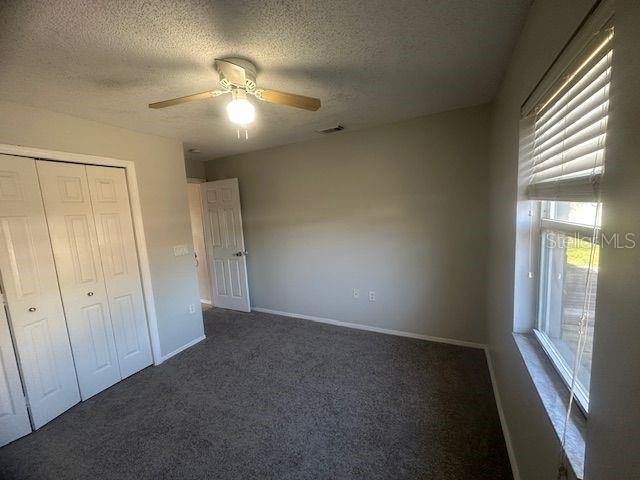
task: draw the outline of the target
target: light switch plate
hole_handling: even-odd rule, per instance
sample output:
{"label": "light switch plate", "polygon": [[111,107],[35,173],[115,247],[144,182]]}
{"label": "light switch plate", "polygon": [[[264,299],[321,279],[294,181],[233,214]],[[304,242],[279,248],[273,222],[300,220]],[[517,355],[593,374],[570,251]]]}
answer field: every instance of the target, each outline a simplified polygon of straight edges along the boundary
{"label": "light switch plate", "polygon": [[183,245],[177,245],[173,247],[174,256],[178,257],[179,256],[189,255],[189,246],[185,244],[181,244]]}

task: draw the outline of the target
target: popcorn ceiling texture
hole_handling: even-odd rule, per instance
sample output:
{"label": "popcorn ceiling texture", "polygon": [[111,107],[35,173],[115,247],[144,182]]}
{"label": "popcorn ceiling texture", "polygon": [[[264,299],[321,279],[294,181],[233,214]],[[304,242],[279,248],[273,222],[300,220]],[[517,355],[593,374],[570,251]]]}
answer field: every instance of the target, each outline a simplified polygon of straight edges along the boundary
{"label": "popcorn ceiling texture", "polygon": [[[157,1],[5,0],[0,3],[0,99],[47,109],[147,133],[184,140],[186,148],[197,147],[203,151],[196,157],[204,160],[318,137],[314,130],[341,123],[352,130],[489,101],[493,98],[531,0],[496,0],[316,1],[233,1],[161,0]],[[151,112],[148,103],[219,87],[213,59],[227,56],[244,56],[258,65],[258,82],[260,86],[322,98],[323,108],[315,113],[259,102],[249,141],[237,141],[235,129],[225,117],[225,97]]]}

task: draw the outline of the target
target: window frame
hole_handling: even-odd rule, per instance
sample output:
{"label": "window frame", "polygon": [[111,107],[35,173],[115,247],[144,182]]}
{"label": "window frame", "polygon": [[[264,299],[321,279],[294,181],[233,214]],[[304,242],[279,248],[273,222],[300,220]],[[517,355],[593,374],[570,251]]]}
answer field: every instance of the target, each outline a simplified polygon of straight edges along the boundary
{"label": "window frame", "polygon": [[[568,365],[547,334],[543,330],[542,325],[545,320],[543,314],[546,308],[546,297],[543,285],[547,278],[546,274],[543,270],[543,266],[546,262],[545,233],[550,232],[559,233],[564,235],[587,240],[591,242],[594,238],[594,229],[596,242],[600,239],[601,227],[582,224],[546,218],[544,212],[550,212],[551,201],[532,201],[537,204],[537,208],[533,210],[536,221],[533,228],[533,236],[538,239],[537,244],[537,252],[535,266],[537,273],[538,280],[535,284],[536,316],[532,332],[553,366],[566,386],[570,389],[573,377],[573,365]],[[576,380],[574,388],[575,399],[578,406],[585,416],[588,414],[589,402],[589,392]]]}

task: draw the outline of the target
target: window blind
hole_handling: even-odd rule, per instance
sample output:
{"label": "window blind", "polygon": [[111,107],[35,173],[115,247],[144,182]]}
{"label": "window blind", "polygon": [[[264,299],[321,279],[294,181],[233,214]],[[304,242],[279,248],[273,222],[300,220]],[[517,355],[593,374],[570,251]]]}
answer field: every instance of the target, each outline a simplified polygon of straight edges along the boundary
{"label": "window blind", "polygon": [[533,110],[533,141],[530,145],[530,167],[527,195],[532,200],[595,201],[599,198],[600,179],[604,168],[611,70],[613,29],[608,28],[598,32],[582,53],[574,60]]}

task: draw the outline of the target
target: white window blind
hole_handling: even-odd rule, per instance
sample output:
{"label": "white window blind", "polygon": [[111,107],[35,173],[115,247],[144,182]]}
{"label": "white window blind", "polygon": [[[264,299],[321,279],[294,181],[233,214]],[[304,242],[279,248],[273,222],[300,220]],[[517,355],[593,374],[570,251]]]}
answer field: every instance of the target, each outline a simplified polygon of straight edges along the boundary
{"label": "white window blind", "polygon": [[552,86],[533,110],[533,140],[529,148],[529,165],[527,195],[532,200],[595,201],[599,198],[600,177],[603,173],[608,115],[613,33],[612,29],[605,29],[596,34],[585,50],[567,67],[564,74]]}

